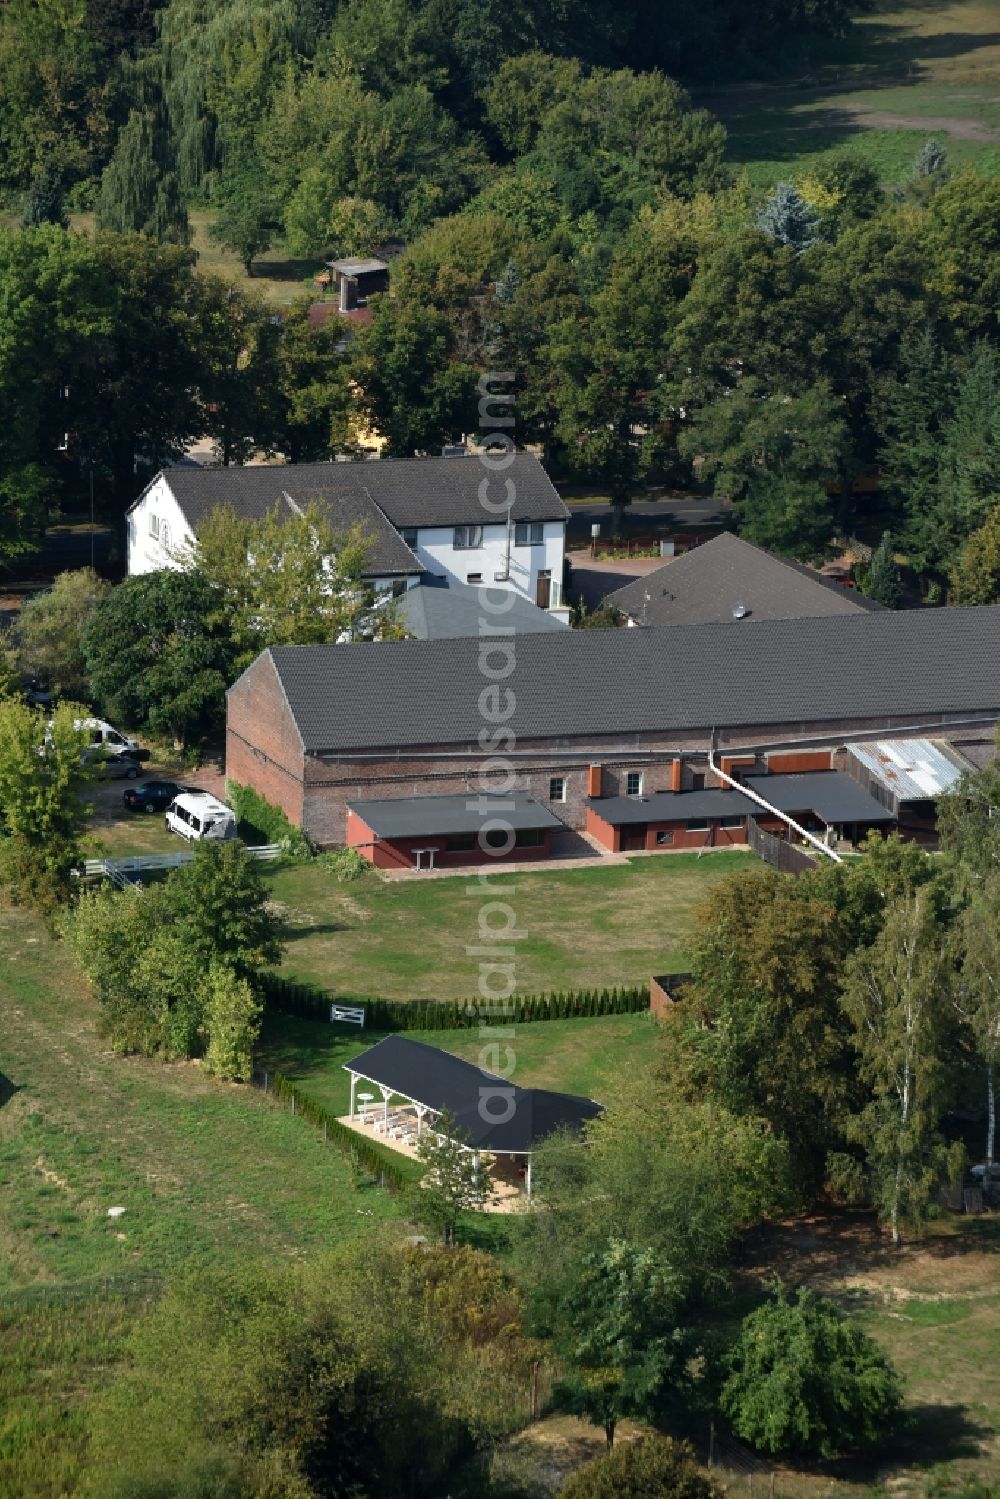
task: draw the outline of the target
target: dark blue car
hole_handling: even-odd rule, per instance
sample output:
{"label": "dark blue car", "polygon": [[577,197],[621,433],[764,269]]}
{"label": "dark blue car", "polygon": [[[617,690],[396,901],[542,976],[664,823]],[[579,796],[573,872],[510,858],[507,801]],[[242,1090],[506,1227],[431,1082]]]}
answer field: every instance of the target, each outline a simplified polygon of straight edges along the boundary
{"label": "dark blue car", "polygon": [[148,813],[163,812],[182,789],[179,785],[170,781],[150,780],[140,786],[130,788],[123,793],[124,805],[132,811],[143,811]]}

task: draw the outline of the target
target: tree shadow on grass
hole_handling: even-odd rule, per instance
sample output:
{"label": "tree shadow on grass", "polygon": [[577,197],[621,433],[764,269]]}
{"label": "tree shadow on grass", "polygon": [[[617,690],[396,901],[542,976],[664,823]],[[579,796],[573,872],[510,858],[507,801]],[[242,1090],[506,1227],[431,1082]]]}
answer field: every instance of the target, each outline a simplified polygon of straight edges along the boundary
{"label": "tree shadow on grass", "polygon": [[20,1090],[19,1085],[16,1084],[8,1077],[4,1073],[0,1072],[0,1108],[6,1105],[15,1094]]}
{"label": "tree shadow on grass", "polygon": [[286,944],[317,936],[337,934],[351,929],[357,923],[327,921],[320,923],[304,923],[300,925],[285,922],[282,932],[282,939]]}

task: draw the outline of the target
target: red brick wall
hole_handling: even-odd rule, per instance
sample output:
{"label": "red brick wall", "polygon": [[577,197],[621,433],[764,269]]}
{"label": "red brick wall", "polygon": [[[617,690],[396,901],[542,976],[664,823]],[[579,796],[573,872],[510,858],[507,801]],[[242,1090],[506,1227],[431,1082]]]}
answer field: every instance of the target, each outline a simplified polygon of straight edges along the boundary
{"label": "red brick wall", "polygon": [[269,802],[281,808],[295,825],[303,823],[302,779],[304,758],[300,740],[269,657],[261,655],[229,690],[226,750],[226,774],[228,779],[251,786]]}
{"label": "red brick wall", "polygon": [[[548,858],[550,850],[550,830],[544,830],[542,843],[535,847],[513,847],[507,854],[490,854],[477,846],[471,850],[451,851],[446,849],[444,836],[426,835],[415,837],[376,840],[373,832],[356,813],[348,810],[346,835],[348,845],[355,848],[376,867],[386,869],[412,869],[416,867],[415,849],[435,849],[434,868],[452,868],[529,861]],[[421,864],[427,868],[427,858],[422,858]]]}

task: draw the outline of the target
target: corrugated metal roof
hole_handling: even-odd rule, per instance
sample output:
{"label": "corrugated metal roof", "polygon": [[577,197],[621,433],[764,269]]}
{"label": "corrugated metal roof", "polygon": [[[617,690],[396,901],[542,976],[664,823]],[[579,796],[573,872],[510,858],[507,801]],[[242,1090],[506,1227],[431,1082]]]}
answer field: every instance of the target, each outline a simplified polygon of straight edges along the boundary
{"label": "corrugated metal roof", "polygon": [[870,741],[850,746],[848,751],[901,801],[910,801],[934,799],[953,787],[964,771],[961,762],[948,751],[945,745],[926,738]]}

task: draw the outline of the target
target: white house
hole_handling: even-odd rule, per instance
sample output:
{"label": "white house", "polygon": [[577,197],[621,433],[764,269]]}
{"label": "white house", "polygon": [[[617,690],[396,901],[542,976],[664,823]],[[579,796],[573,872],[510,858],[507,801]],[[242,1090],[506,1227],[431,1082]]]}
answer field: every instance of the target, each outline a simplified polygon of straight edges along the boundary
{"label": "white house", "polygon": [[537,458],[515,453],[497,473],[475,456],[298,465],[215,468],[178,467],[160,472],[127,513],[129,574],[140,574],[177,564],[172,554],[196,538],[199,524],[209,512],[225,504],[247,520],[262,518],[279,506],[292,514],[313,501],[328,507],[337,528],[363,527],[372,536],[368,575],[376,589],[400,593],[426,576],[468,584],[510,588],[542,608],[567,616],[561,599],[567,510]]}

